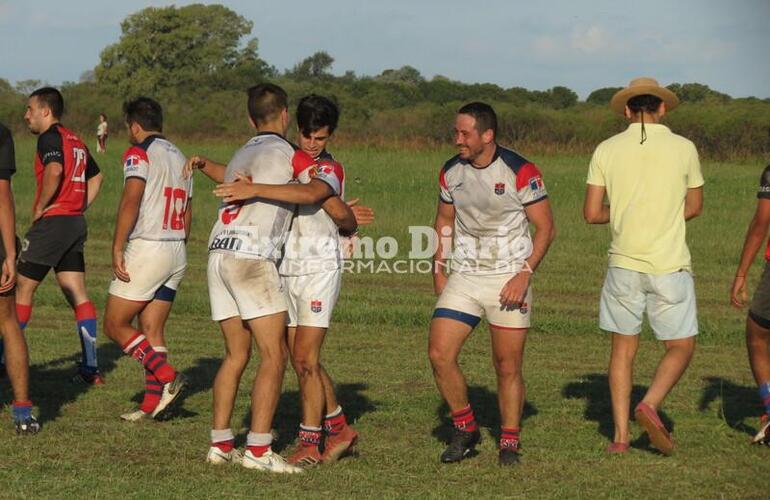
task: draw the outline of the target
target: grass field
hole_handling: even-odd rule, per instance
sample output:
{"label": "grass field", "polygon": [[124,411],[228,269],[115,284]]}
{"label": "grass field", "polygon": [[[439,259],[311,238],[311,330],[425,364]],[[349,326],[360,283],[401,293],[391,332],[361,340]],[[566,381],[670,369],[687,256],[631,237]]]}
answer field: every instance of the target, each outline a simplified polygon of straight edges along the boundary
{"label": "grass field", "polygon": [[[80,351],[71,313],[50,277],[39,291],[27,335],[31,353],[31,391],[44,430],[35,437],[16,437],[10,421],[10,389],[6,379],[0,383],[4,412],[0,424],[0,497],[73,498],[335,497],[580,497],[767,498],[770,450],[747,445],[761,411],[743,347],[743,313],[728,307],[728,292],[746,226],[754,208],[756,183],[763,164],[703,164],[707,183],[704,215],[688,224],[688,238],[693,256],[702,334],[692,367],[664,405],[664,421],[673,426],[677,449],[671,458],[655,454],[642,437],[628,456],[607,456],[603,451],[612,433],[606,370],[609,341],[597,328],[598,296],[605,269],[609,229],[585,225],[580,214],[588,157],[547,156],[526,153],[542,167],[555,213],[558,237],[534,280],[535,305],[525,364],[528,394],[522,438],[524,456],[522,466],[501,470],[496,463],[497,406],[487,330],[481,324],[466,346],[461,360],[484,437],[478,456],[451,467],[437,463],[449,426],[447,411],[434,386],[426,352],[428,324],[434,301],[429,275],[347,274],[324,352],[325,365],[337,383],[340,401],[362,436],[357,455],[294,477],[275,477],[235,467],[215,468],[204,463],[210,425],[211,384],[224,350],[217,325],[209,320],[205,273],[206,241],[217,207],[208,182],[197,177],[188,270],[167,328],[172,363],[187,374],[193,383],[174,419],[126,424],[117,417],[141,398],[142,370],[100,333],[100,362],[108,383],[95,389],[68,382]],[[406,256],[408,225],[431,225],[435,210],[438,168],[453,150],[423,152],[339,147],[335,152],[348,169],[348,197],[360,197],[377,211],[377,222],[363,231],[366,236],[396,236]],[[118,140],[111,141],[109,154],[98,158],[106,178],[102,194],[89,212],[88,283],[92,299],[102,311],[109,281],[111,233],[122,182]],[[18,174],[14,178],[20,235],[28,228],[33,187],[31,138],[17,139]],[[294,437],[299,418],[297,382],[289,371],[274,424],[279,436],[277,449],[284,451]],[[641,398],[662,350],[646,328],[637,363],[635,399]],[[245,440],[250,383],[243,381],[233,423],[240,444]],[[180,145],[187,154],[201,153],[225,162],[237,146]],[[253,377],[256,360],[248,367],[247,378]],[[755,284],[760,265],[755,266],[751,283]]]}

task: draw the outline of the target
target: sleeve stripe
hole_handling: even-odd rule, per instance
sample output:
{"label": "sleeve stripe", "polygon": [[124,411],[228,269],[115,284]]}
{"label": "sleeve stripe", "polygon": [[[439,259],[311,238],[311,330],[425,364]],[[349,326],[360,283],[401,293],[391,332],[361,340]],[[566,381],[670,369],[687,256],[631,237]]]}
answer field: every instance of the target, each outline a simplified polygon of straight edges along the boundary
{"label": "sleeve stripe", "polygon": [[535,204],[548,198],[548,196],[546,195],[535,200],[525,203],[521,204],[525,207]]}

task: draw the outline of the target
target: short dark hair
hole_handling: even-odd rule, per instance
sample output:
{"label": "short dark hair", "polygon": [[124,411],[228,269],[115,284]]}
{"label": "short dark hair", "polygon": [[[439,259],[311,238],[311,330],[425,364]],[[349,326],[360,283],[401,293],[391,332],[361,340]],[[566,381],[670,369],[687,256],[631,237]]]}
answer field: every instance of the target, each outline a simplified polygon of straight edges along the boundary
{"label": "short dark hair", "polygon": [[38,101],[44,103],[51,111],[55,119],[60,119],[64,112],[64,102],[62,94],[56,88],[50,87],[42,87],[32,92],[29,97],[36,97]]}
{"label": "short dark hair", "polygon": [[328,126],[330,135],[335,131],[338,123],[339,115],[339,111],[337,106],[331,99],[314,94],[311,94],[302,98],[297,105],[296,118],[299,129],[303,136],[308,137],[310,134]]}
{"label": "short dark hair", "polygon": [[626,104],[633,114],[637,114],[641,112],[652,113],[657,112],[662,102],[662,99],[656,96],[648,94],[644,94],[642,95],[635,96],[628,100]]}
{"label": "short dark hair", "polygon": [[475,129],[481,134],[488,130],[492,130],[495,138],[497,134],[497,117],[493,108],[488,104],[481,102],[472,102],[463,106],[458,110],[457,114],[466,114],[472,116],[476,121]]}
{"label": "short dark hair", "polygon": [[263,124],[273,119],[282,111],[288,108],[288,97],[285,91],[280,87],[274,84],[268,83],[262,83],[248,89],[248,109],[249,115],[253,122],[257,125]]}
{"label": "short dark hair", "polygon": [[163,114],[161,105],[153,99],[148,97],[140,97],[124,103],[123,108],[125,119],[128,124],[137,123],[146,131],[153,131],[162,132],[163,124]]}

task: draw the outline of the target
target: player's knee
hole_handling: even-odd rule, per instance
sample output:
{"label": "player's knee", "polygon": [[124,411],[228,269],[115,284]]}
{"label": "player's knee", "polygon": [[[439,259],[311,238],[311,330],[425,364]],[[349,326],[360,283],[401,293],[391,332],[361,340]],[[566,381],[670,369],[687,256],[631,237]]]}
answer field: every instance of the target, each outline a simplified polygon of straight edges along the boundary
{"label": "player's knee", "polygon": [[234,368],[241,370],[246,366],[249,360],[250,356],[250,351],[240,351],[236,352],[232,351],[227,351],[224,360],[224,362],[230,365]]}
{"label": "player's knee", "polygon": [[455,357],[451,355],[448,351],[434,346],[429,346],[429,358],[434,370],[439,370],[443,368],[447,367],[455,363],[456,361]]}
{"label": "player's knee", "polygon": [[320,364],[317,358],[306,356],[298,356],[293,359],[293,365],[297,374],[300,378],[304,378],[316,376],[320,374]]}
{"label": "player's knee", "polygon": [[493,360],[494,367],[499,378],[521,378],[521,363],[516,359],[512,357],[495,357]]}

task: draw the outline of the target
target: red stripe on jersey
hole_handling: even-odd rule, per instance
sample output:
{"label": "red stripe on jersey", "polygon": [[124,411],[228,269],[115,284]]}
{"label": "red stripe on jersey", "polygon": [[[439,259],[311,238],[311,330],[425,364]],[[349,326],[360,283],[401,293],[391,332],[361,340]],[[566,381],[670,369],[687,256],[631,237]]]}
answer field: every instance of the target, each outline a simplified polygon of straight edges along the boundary
{"label": "red stripe on jersey", "polygon": [[439,182],[440,186],[445,189],[448,189],[448,187],[445,176],[445,169],[442,167],[441,171],[440,169]]}
{"label": "red stripe on jersey", "polygon": [[526,163],[520,167],[516,173],[516,187],[517,191],[520,190],[528,185],[530,180],[534,178],[541,178],[542,175],[538,168],[532,163]]}
{"label": "red stripe on jersey", "polygon": [[145,150],[138,146],[132,146],[126,150],[123,156],[123,160],[124,166],[129,158],[137,157],[142,160],[149,164],[149,160],[147,154]]}
{"label": "red stripe on jersey", "polygon": [[316,164],[315,160],[308,154],[301,150],[295,150],[294,154],[292,158],[292,162],[293,172],[294,178],[298,178],[300,174],[308,168],[315,166]]}

